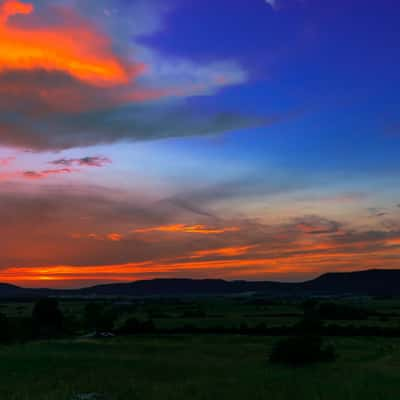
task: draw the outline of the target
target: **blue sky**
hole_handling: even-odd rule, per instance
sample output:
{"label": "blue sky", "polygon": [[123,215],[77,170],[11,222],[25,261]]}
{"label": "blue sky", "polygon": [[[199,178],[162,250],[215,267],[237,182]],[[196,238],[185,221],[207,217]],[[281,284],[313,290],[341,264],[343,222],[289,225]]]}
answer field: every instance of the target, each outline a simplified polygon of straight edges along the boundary
{"label": "blue sky", "polygon": [[0,2],[0,40],[12,50],[0,55],[0,187],[0,202],[7,222],[0,229],[3,238],[0,279],[28,285],[79,286],[93,283],[170,276],[300,280],[332,270],[400,267],[399,152],[400,148],[398,23],[400,9],[395,1],[337,0],[328,3],[316,0],[218,0],[208,1],[158,0],[40,1],[4,0]]}

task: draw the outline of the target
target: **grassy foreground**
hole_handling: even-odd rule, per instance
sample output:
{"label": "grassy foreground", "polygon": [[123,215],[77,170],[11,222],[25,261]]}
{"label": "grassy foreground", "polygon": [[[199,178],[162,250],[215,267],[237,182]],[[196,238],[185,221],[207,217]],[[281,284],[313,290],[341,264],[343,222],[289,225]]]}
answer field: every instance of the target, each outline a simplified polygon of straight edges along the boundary
{"label": "grassy foreground", "polygon": [[281,367],[270,365],[267,360],[268,354],[276,338],[233,336],[171,336],[167,337],[144,337],[116,338],[109,340],[85,340],[41,342],[0,348],[0,399],[5,400],[70,400],[74,394],[96,392],[111,400],[158,399],[189,400],[205,399],[336,400],[395,400],[400,398],[400,339],[365,338],[333,340],[340,355],[335,363],[302,368]]}

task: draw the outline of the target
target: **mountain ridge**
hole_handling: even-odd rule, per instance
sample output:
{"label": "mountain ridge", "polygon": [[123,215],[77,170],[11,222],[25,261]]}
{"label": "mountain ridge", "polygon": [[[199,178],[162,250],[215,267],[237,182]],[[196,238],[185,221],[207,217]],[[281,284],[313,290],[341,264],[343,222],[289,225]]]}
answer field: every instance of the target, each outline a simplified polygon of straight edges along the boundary
{"label": "mountain ridge", "polygon": [[371,269],[366,270],[347,272],[330,272],[304,282],[256,281],[249,281],[241,280],[229,281],[221,279],[199,279],[181,278],[142,280],[138,281],[104,284],[78,289],[31,289],[5,283],[0,283],[0,297],[30,297],[53,296],[90,297],[137,297],[154,296],[169,297],[173,296],[226,295],[245,293],[255,293],[276,296],[344,295],[400,295],[400,269]]}

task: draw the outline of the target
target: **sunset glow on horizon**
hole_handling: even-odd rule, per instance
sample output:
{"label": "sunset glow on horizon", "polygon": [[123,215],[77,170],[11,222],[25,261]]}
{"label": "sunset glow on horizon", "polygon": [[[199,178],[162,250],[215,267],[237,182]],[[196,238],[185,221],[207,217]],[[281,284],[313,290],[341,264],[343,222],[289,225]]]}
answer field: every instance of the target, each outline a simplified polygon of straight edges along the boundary
{"label": "sunset glow on horizon", "polygon": [[317,0],[186,1],[178,0],[0,0],[0,282],[29,287],[77,288],[102,283],[164,278],[304,281],[328,272],[400,268],[400,124],[398,102],[398,9],[390,0],[384,0],[377,5],[359,0],[338,0],[328,6]]}

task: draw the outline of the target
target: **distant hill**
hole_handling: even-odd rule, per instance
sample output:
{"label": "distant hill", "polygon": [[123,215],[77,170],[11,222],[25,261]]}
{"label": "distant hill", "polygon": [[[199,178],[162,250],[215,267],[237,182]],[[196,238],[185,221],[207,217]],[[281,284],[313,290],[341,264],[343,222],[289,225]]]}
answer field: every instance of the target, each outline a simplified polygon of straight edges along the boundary
{"label": "distant hill", "polygon": [[41,289],[29,289],[7,284],[0,284],[0,298],[6,298],[52,296],[99,297],[122,297],[129,296],[133,297],[156,296],[168,297],[175,296],[190,296],[231,295],[245,293],[255,293],[273,296],[301,296],[324,295],[400,295],[400,270],[368,270],[355,272],[337,273],[328,273],[309,281],[298,283],[291,283],[264,281],[255,282],[247,281],[229,281],[208,279],[204,280],[182,279],[159,279],[126,283],[100,285],[87,288],[71,290]]}
{"label": "distant hill", "polygon": [[319,292],[325,294],[348,294],[371,295],[400,295],[400,270],[368,270],[364,271],[360,271],[344,273],[327,273],[313,280],[304,283],[300,285],[305,291]]}
{"label": "distant hill", "polygon": [[81,290],[82,293],[89,295],[93,294],[106,296],[118,294],[120,295],[151,296],[204,295],[232,294],[250,292],[280,292],[287,284],[276,282],[258,282],[236,281],[230,281],[207,279],[203,280],[181,279],[154,279],[156,280],[140,281],[129,283],[112,284],[97,286]]}
{"label": "distant hill", "polygon": [[29,289],[20,288],[20,287],[14,285],[2,283],[0,283],[0,297],[17,296],[24,295]]}

